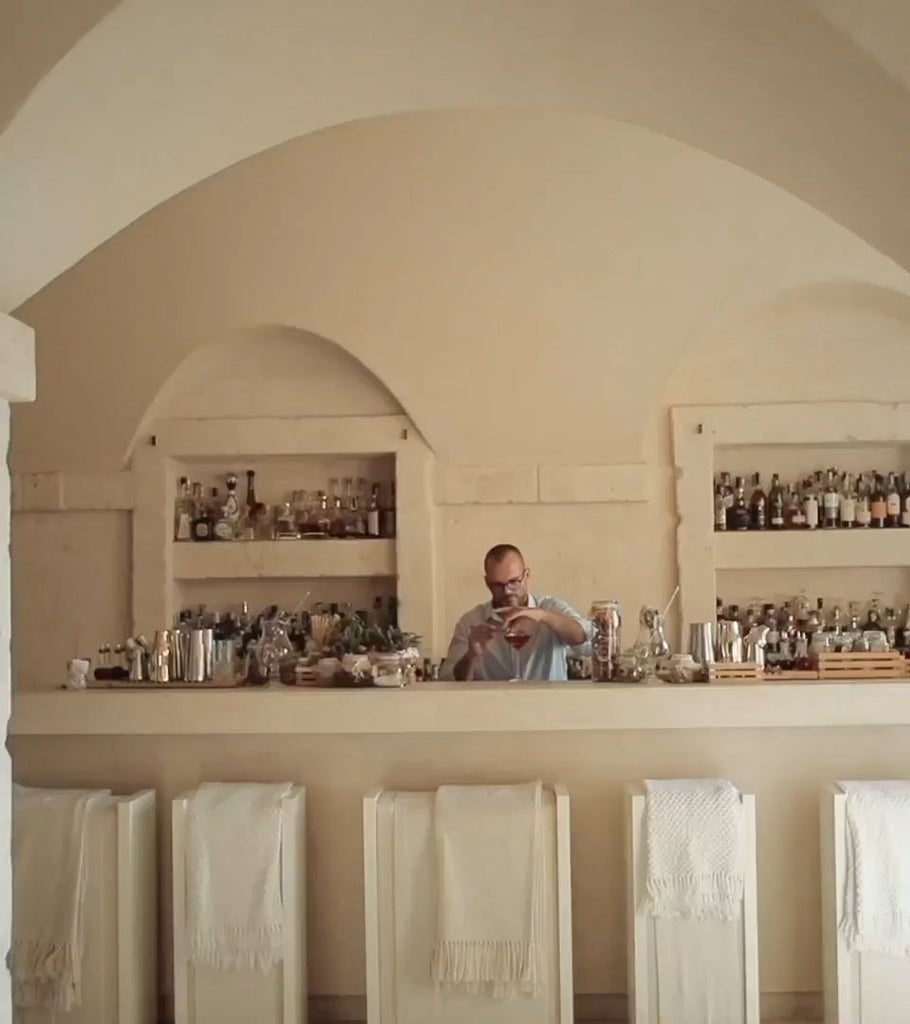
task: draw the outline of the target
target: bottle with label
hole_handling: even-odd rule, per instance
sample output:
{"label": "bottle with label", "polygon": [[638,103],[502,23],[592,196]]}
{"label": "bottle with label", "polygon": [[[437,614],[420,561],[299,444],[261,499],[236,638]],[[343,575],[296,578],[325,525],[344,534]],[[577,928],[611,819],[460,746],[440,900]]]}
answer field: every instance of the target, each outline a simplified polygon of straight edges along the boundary
{"label": "bottle with label", "polygon": [[391,481],[389,485],[389,495],[387,504],[380,509],[380,526],[381,536],[385,538],[394,538],[396,534],[396,504],[395,481]]}
{"label": "bottle with label", "polygon": [[255,487],[255,471],[251,470],[246,470],[247,484],[245,507],[248,516],[254,521],[256,516],[258,502]]}
{"label": "bottle with label", "polygon": [[749,530],[751,518],[749,509],[746,505],[744,479],[736,476],[733,507],[729,510],[728,526],[729,530],[744,531]]}
{"label": "bottle with label", "polygon": [[234,539],[234,525],[225,515],[226,504],[221,501],[217,488],[211,488],[210,510],[211,528],[212,535],[211,539],[219,541],[228,541]]}
{"label": "bottle with label", "polygon": [[316,536],[328,537],[331,532],[331,516],[326,492],[320,490],[317,495],[318,499],[318,508],[316,514]]}
{"label": "bottle with label", "polygon": [[905,471],[901,478],[901,527],[910,527],[910,480],[908,480],[908,475]]}
{"label": "bottle with label", "polygon": [[856,524],[856,496],[851,475],[847,473],[843,478],[840,495],[839,519],[841,528],[852,529]]}
{"label": "bottle with label", "polygon": [[187,541],[192,540],[192,528],[194,507],[188,477],[183,476],[179,478],[178,489],[175,505],[175,516],[174,539],[178,541]]}
{"label": "bottle with label", "polygon": [[804,529],[806,526],[806,520],[804,508],[804,503],[801,486],[791,486],[789,489],[787,506],[785,512],[785,526],[789,529]]}
{"label": "bottle with label", "polygon": [[806,528],[813,530],[818,528],[819,522],[819,504],[814,484],[811,479],[806,479],[804,486],[804,512],[806,523]]}
{"label": "bottle with label", "polygon": [[204,498],[201,485],[196,485],[198,489],[195,498],[195,513],[192,525],[192,540],[197,541],[211,541],[213,537],[212,529],[213,521],[209,502]]}
{"label": "bottle with label", "polygon": [[373,484],[367,514],[366,532],[368,537],[377,539],[380,535],[380,517],[379,494],[379,484]]}
{"label": "bottle with label", "polygon": [[885,496],[886,502],[886,526],[893,528],[901,526],[901,519],[902,503],[900,494],[898,489],[896,475],[893,471],[888,474],[888,483]]}
{"label": "bottle with label", "polygon": [[882,478],[878,473],[875,472],[870,503],[871,525],[874,528],[885,528],[887,517],[887,508],[885,491]]}
{"label": "bottle with label", "polygon": [[750,520],[750,529],[763,530],[767,528],[767,497],[760,483],[760,475],[757,471],[752,478],[752,491],[749,504]]}
{"label": "bottle with label", "polygon": [[868,528],[871,524],[871,511],[870,490],[866,479],[864,475],[860,475],[857,485],[856,496],[856,528]]}
{"label": "bottle with label", "polygon": [[784,529],[786,523],[785,519],[786,501],[785,494],[780,482],[779,474],[775,473],[772,477],[771,487],[768,496],[769,518],[769,525],[771,529],[776,530]]}
{"label": "bottle with label", "polygon": [[838,527],[839,521],[840,496],[838,492],[836,470],[832,468],[827,471],[827,476],[822,499],[822,505],[823,527],[829,529]]}

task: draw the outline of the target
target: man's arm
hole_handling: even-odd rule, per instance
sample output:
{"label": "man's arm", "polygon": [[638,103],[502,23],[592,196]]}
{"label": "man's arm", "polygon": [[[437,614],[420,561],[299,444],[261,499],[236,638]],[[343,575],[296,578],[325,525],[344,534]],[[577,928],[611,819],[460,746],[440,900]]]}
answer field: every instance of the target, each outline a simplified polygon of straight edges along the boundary
{"label": "man's arm", "polygon": [[473,681],[479,659],[493,635],[493,630],[488,624],[468,625],[466,616],[457,624],[445,659],[442,678],[457,681]]}
{"label": "man's arm", "polygon": [[501,614],[504,621],[518,620],[523,618],[542,623],[551,629],[562,644],[574,647],[584,644],[591,638],[592,628],[591,624],[565,602],[551,597],[539,606],[532,608],[524,607],[504,609]]}

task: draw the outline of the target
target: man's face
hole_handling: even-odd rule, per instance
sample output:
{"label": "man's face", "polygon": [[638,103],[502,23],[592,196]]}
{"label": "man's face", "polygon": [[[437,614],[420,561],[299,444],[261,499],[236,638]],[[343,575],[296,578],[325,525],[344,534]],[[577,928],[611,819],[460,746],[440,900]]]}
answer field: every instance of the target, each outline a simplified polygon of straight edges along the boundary
{"label": "man's face", "polygon": [[500,562],[489,561],[485,567],[485,582],[491,594],[493,607],[500,607],[512,605],[525,605],[529,596],[527,587],[529,572],[525,566],[522,557],[510,551]]}

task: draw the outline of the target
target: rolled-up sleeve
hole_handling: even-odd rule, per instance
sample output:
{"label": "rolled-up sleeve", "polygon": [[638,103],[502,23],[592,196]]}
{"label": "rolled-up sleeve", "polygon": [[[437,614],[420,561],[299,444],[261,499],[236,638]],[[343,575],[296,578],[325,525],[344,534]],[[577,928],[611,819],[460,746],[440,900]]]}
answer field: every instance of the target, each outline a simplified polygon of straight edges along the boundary
{"label": "rolled-up sleeve", "polygon": [[470,625],[468,616],[463,616],[457,623],[446,655],[440,670],[440,679],[446,681],[455,681],[454,672],[455,665],[462,659],[469,649],[469,641]]}
{"label": "rolled-up sleeve", "polygon": [[581,644],[572,646],[568,649],[578,656],[589,656],[591,652],[591,643],[593,636],[593,622],[582,615],[566,602],[558,598],[548,597],[541,601],[541,605],[544,609],[553,611],[573,619],[581,624],[585,634],[585,641]]}

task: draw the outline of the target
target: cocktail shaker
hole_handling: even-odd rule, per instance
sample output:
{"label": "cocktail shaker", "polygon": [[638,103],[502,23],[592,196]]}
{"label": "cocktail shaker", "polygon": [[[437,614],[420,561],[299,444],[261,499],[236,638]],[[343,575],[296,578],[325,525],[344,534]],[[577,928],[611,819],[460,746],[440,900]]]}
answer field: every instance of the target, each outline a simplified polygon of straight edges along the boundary
{"label": "cocktail shaker", "polygon": [[185,671],[185,682],[203,682],[212,678],[213,644],[213,631],[210,627],[189,630],[188,652]]}
{"label": "cocktail shaker", "polygon": [[717,633],[715,654],[717,662],[732,663],[743,663],[743,641],[741,625],[737,620],[720,620],[717,625]]}
{"label": "cocktail shaker", "polygon": [[706,668],[715,662],[715,622],[696,622],[690,624],[688,652],[696,663]]}

